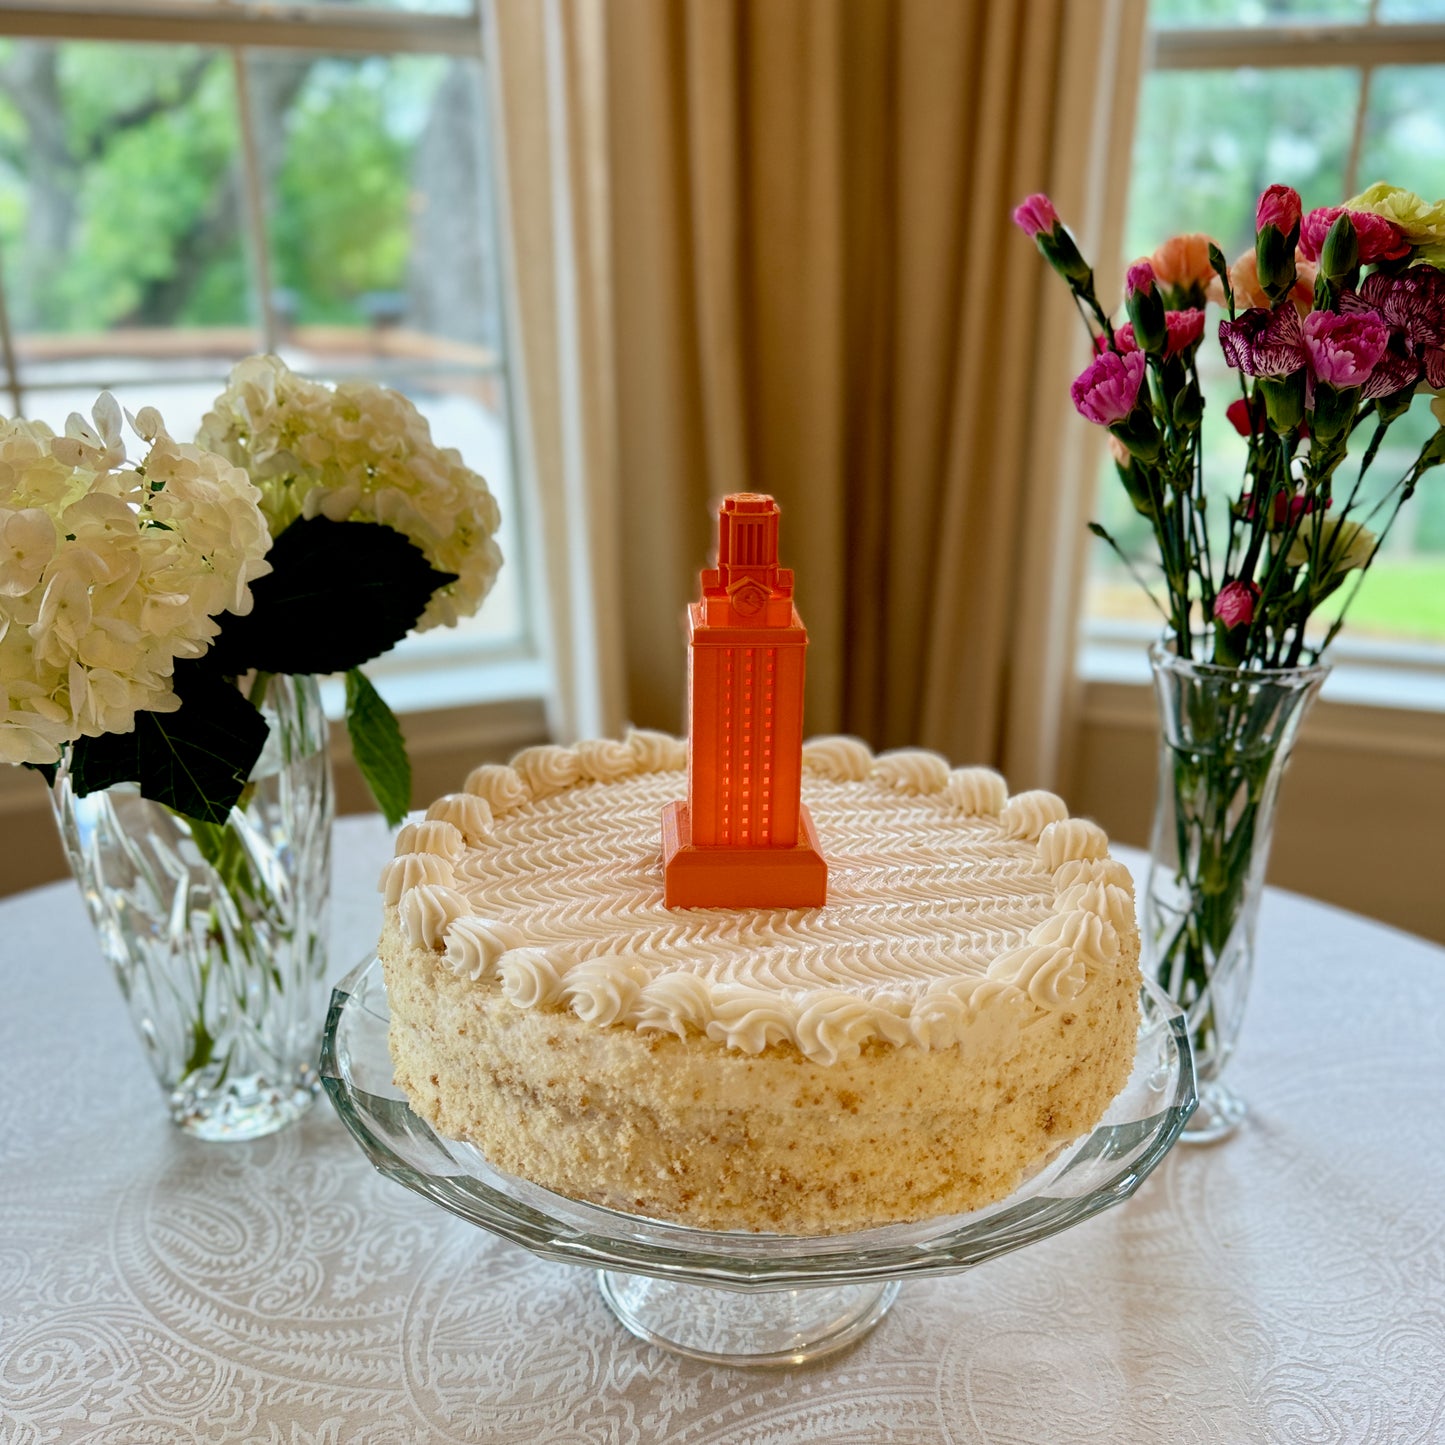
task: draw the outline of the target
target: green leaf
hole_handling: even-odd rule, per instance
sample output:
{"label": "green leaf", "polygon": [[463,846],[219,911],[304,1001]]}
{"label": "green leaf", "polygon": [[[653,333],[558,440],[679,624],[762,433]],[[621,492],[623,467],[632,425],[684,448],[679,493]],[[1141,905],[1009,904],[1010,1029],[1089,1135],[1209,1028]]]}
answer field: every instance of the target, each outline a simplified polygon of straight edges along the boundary
{"label": "green leaf", "polygon": [[38,773],[43,777],[48,787],[53,788],[58,767],[58,763],[41,763],[23,762],[22,766]]}
{"label": "green leaf", "polygon": [[413,628],[435,591],[456,579],[454,574],[433,570],[420,549],[393,528],[373,522],[334,522],[321,516],[294,521],[275,540],[266,558],[274,570],[251,585],[253,609],[246,617],[227,615],[207,660],[220,671],[234,676],[253,669],[274,673],[323,674],[348,671],[389,650]]}
{"label": "green leaf", "polygon": [[353,668],[346,675],[346,718],[354,759],[388,824],[394,827],[402,821],[410,807],[412,778],[404,740],[396,718],[364,674]]}
{"label": "green leaf", "polygon": [[203,822],[223,823],[242,792],[270,731],[267,723],[235,687],[196,662],[177,663],[173,681],[182,706],[174,713],[139,712],[133,732],[80,739],[71,747],[70,776],[78,796],[122,782],[139,782],[141,795]]}

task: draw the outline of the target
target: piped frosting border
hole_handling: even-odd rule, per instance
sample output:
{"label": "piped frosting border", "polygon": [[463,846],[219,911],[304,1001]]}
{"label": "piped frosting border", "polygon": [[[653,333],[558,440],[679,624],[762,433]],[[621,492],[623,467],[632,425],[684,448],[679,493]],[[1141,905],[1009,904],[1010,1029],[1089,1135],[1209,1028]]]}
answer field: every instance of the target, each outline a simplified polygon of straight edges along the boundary
{"label": "piped frosting border", "polygon": [[572,963],[531,945],[517,925],[476,915],[458,887],[454,867],[468,848],[486,848],[498,816],[574,786],[686,769],[686,744],[666,734],[632,729],[626,738],[527,748],[506,765],[487,764],[472,770],[462,791],[434,801],[423,820],[403,826],[379,884],[387,905],[396,906],[401,933],[412,946],[437,953],[444,967],[471,981],[495,981],[506,999],[520,1009],[567,1009],[588,1025],[705,1036],[731,1049],[753,1055],[774,1044],[790,1044],[813,1062],[829,1065],[855,1058],[869,1041],[928,1050],[956,1046],[987,1016],[992,1027],[1009,1033],[1076,1006],[1093,970],[1114,964],[1135,928],[1132,878],[1122,864],[1109,857],[1107,835],[1094,822],[1070,817],[1061,798],[1039,789],[1009,796],[1004,778],[987,767],[953,768],[937,753],[910,748],[876,755],[856,737],[824,737],[804,744],[804,770],[838,781],[874,781],[903,795],[933,795],[961,816],[996,817],[1008,837],[1036,846],[1040,869],[1051,876],[1055,911],[1030,931],[1024,943],[995,957],[984,973],[931,979],[920,991],[864,995],[842,989],[812,989],[796,994],[706,979],[689,970],[654,972],[636,958],[613,952]]}

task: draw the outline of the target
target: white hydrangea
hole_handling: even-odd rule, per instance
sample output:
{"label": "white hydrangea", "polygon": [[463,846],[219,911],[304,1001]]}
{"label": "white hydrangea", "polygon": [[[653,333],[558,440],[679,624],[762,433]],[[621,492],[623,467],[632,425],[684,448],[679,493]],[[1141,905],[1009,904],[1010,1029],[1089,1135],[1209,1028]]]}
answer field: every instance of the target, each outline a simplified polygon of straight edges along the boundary
{"label": "white hydrangea", "polygon": [[457,574],[457,581],[434,593],[417,630],[453,623],[475,612],[495,580],[502,558],[494,537],[500,521],[499,509],[483,478],[465,466],[457,450],[435,445],[426,421],[406,396],[370,382],[348,381],[332,387],[297,376],[275,356],[255,356],[240,362],[200,428],[198,443],[245,467],[262,492],[262,505],[275,535],[297,518],[324,515],[333,520],[375,520],[400,532],[416,545],[435,569]]}
{"label": "white hydrangea", "polygon": [[173,712],[180,705],[170,684],[175,659],[200,656],[220,630],[214,617],[227,611],[245,615],[251,608],[250,582],[272,570],[264,558],[271,543],[258,492],[243,471],[219,456],[169,438],[157,413],[148,407],[131,424],[151,444],[142,462],[126,466],[119,406],[107,393],[93,408],[93,426],[72,414],[63,438],[41,423],[0,420],[0,761],[53,763],[63,745],[79,737],[132,731],[137,711]]}

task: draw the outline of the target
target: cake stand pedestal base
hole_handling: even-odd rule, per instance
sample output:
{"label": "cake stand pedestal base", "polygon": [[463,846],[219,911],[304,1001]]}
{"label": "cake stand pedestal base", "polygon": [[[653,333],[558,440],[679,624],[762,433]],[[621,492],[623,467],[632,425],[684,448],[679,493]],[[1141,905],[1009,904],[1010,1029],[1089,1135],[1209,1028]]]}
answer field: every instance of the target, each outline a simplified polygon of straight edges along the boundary
{"label": "cake stand pedestal base", "polygon": [[790,1289],[742,1291],[707,1287],[606,1270],[598,1272],[602,1296],[622,1324],[635,1336],[679,1354],[705,1362],[735,1366],[793,1366],[819,1359],[852,1345],[873,1328],[897,1299],[899,1281]]}
{"label": "cake stand pedestal base", "polygon": [[1247,1115],[1247,1106],[1244,1100],[1224,1083],[1216,1080],[1199,1084],[1198,1088],[1199,1104],[1180,1135],[1180,1142],[1188,1144],[1206,1144],[1218,1142],[1232,1135]]}

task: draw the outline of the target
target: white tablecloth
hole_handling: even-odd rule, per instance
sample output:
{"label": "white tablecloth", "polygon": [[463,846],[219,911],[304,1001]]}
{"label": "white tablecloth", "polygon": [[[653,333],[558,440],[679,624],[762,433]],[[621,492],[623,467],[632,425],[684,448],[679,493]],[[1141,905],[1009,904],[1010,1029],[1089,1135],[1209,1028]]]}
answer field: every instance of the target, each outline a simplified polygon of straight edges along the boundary
{"label": "white tablecloth", "polygon": [[[323,1099],[300,1126],[247,1145],[201,1145],[171,1128],[70,883],[38,890],[0,905],[0,1443],[258,1441],[273,1445],[393,1445],[444,1442],[890,1442],[1389,1442],[1445,1442],[1445,950],[1318,904],[1271,892],[1262,915],[1259,973],[1233,1078],[1254,1109],[1246,1130],[1221,1147],[1175,1151],[1133,1201],[1051,1240],[959,1276],[910,1283],[882,1325],[852,1353],[799,1370],[757,1373],[692,1364],[635,1341],[608,1314],[589,1272],[538,1261],[375,1175]],[[389,845],[377,820],[345,820],[340,827],[334,970],[338,977],[360,959],[378,924],[373,881]]]}

